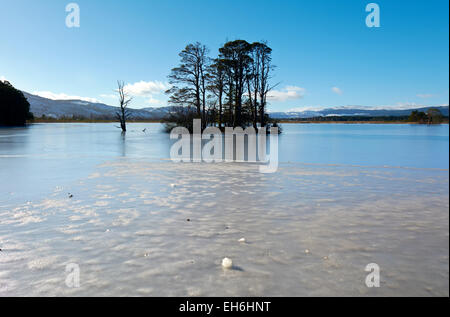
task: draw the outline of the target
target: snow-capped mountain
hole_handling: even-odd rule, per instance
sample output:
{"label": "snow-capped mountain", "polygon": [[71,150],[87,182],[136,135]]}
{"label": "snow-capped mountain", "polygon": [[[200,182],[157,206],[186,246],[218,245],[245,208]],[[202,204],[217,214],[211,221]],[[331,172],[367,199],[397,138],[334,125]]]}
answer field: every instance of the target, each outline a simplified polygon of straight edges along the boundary
{"label": "snow-capped mountain", "polygon": [[[337,116],[369,116],[373,117],[390,116],[407,116],[414,110],[426,112],[430,107],[426,107],[403,109],[377,109],[361,107],[337,107],[335,108],[329,108],[318,110],[309,110],[289,112],[271,112],[269,113],[272,118],[281,119],[310,118],[316,117]],[[439,109],[444,116],[449,116],[449,106],[442,106],[440,107],[432,107]]]}

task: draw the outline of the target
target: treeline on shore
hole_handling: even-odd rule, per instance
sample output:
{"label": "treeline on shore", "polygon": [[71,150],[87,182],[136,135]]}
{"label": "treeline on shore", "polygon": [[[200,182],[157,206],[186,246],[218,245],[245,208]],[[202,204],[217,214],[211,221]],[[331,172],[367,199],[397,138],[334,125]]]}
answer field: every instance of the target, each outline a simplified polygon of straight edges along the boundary
{"label": "treeline on shore", "polygon": [[444,122],[445,120],[448,124],[448,115],[447,117],[443,115],[439,109],[433,108],[429,108],[426,112],[415,110],[413,110],[408,118],[408,122],[413,122],[423,124],[439,124]]}
{"label": "treeline on shore", "polygon": [[[353,123],[357,122],[380,123],[407,123],[430,124],[425,120],[411,120],[409,116],[324,116],[320,117],[300,118],[269,119],[282,123],[323,123],[344,122]],[[41,123],[68,123],[72,122],[89,123],[105,123],[116,122],[117,120],[112,117],[107,117],[103,118],[99,117],[91,118],[73,116],[65,117],[65,116],[58,118],[42,116],[31,120],[28,122]],[[163,123],[165,124],[169,121],[165,118],[158,119],[128,119],[128,122],[133,123]],[[439,123],[449,123],[449,117],[444,115]],[[192,120],[189,121],[192,125]],[[438,122],[433,123],[437,124]]]}
{"label": "treeline on shore", "polygon": [[[304,118],[281,118],[277,119],[267,118],[270,122],[291,123],[323,123],[344,122],[353,123],[351,122],[394,123],[407,123],[430,124],[449,123],[449,117],[442,115],[440,111],[431,110],[433,111],[424,112],[413,110],[409,116],[335,116],[320,116]],[[93,116],[89,117],[79,116],[64,116],[57,118],[49,116],[33,117],[30,115],[28,121],[38,123],[62,123],[66,122],[105,123],[114,122],[118,121],[114,117],[108,116]],[[173,110],[180,112],[184,111],[183,115],[176,118],[178,120],[182,119],[187,120],[180,126],[188,126],[192,124],[192,120],[197,117],[193,110],[186,107]],[[162,123],[166,124],[172,121],[166,116],[152,119],[132,118],[127,119],[128,122]],[[174,114],[172,112],[169,116]]]}
{"label": "treeline on shore", "polygon": [[298,123],[316,122],[318,123],[322,122],[326,123],[339,122],[363,122],[384,123],[382,122],[391,123],[409,123],[428,124],[432,124],[449,123],[449,116],[442,116],[442,117],[429,120],[423,119],[411,118],[411,114],[410,116],[323,116],[307,118],[293,118],[279,119],[280,123]]}

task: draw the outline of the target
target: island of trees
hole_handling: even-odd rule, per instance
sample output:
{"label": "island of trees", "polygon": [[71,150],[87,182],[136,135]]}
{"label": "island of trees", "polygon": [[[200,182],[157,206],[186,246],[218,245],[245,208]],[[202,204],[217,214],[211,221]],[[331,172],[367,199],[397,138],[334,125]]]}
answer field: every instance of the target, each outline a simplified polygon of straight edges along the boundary
{"label": "island of trees", "polygon": [[0,81],[0,125],[7,126],[21,126],[25,125],[27,120],[33,119],[33,115],[30,112],[30,105],[29,103],[21,91],[16,89],[7,81]]}
{"label": "island of trees", "polygon": [[169,96],[169,104],[173,106],[170,115],[165,119],[167,131],[176,126],[184,126],[192,131],[192,119],[197,118],[202,119],[202,128],[209,126],[215,126],[221,129],[225,127],[251,127],[255,128],[275,126],[278,124],[270,119],[266,111],[268,93],[273,87],[270,82],[274,68],[271,55],[273,50],[264,42],[249,43],[244,40],[227,41],[220,49],[217,56],[213,58],[209,56],[209,49],[204,45],[198,42],[188,45],[179,53],[180,59],[180,64],[171,70],[169,77],[171,88],[166,92]]}

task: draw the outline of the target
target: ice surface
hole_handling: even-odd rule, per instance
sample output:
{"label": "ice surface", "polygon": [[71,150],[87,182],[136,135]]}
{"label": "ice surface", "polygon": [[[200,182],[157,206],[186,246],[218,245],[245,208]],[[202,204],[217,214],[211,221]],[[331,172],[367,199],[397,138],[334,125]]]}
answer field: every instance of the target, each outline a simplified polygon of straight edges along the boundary
{"label": "ice surface", "polygon": [[[311,296],[315,295],[398,296],[449,296],[449,151],[448,126],[396,125],[284,125],[279,140],[280,169],[274,174],[260,174],[256,165],[235,163],[209,164],[189,163],[177,164],[167,160],[171,142],[159,124],[129,124],[126,136],[109,124],[38,124],[23,128],[0,129],[0,271],[0,296],[109,296]],[[365,266],[377,262],[381,270],[381,288],[367,288]],[[77,263],[80,269],[80,288],[66,287],[66,264]],[[233,260],[232,270],[222,270],[221,260],[226,257]]]}
{"label": "ice surface", "polygon": [[[276,174],[260,174],[255,165],[233,163],[223,164],[189,163],[178,164],[167,161],[148,162],[142,159],[117,158],[97,166],[90,174],[39,200],[25,203],[1,203],[0,211],[0,296],[32,295],[49,296],[311,296],[355,295],[396,296],[449,296],[449,171],[444,169],[380,168],[282,163]],[[366,288],[364,267],[373,261],[381,268],[381,288]],[[67,288],[65,266],[76,262],[80,267],[80,288]],[[233,259],[233,270],[223,270],[220,263],[225,256]],[[238,243],[243,236],[247,243]],[[68,191],[75,196],[70,199],[67,195]]]}

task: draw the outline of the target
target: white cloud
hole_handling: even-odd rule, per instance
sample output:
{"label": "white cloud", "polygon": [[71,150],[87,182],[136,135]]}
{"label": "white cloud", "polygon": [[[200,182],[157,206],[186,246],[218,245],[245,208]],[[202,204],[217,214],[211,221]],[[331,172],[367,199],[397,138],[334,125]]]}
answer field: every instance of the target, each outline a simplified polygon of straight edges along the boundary
{"label": "white cloud", "polygon": [[288,109],[286,112],[295,112],[310,111],[314,111],[321,110],[329,108],[333,108],[332,106],[328,107],[314,106],[303,106],[301,107],[297,107]]}
{"label": "white cloud", "polygon": [[331,90],[335,93],[339,95],[342,95],[343,93],[343,92],[340,88],[336,87],[332,87]]}
{"label": "white cloud", "polygon": [[34,91],[33,94],[41,97],[50,99],[55,100],[79,100],[96,103],[100,101],[94,98],[77,96],[64,94],[65,93],[55,93],[48,91]]}
{"label": "white cloud", "polygon": [[431,98],[435,96],[434,94],[418,94],[415,96],[422,98]]}
{"label": "white cloud", "polygon": [[0,76],[0,81],[6,81],[7,80],[6,77],[2,76]]}
{"label": "white cloud", "polygon": [[117,98],[118,95],[112,94],[100,94],[100,97],[105,98]]}
{"label": "white cloud", "polygon": [[279,101],[294,100],[298,99],[303,98],[306,92],[306,89],[301,87],[293,86],[286,86],[286,87],[280,90],[273,90],[268,93],[267,98],[268,100],[275,101]]}
{"label": "white cloud", "polygon": [[378,106],[379,108],[384,107],[399,109],[399,110],[402,109],[417,108],[424,107],[424,105],[417,104],[413,102],[398,102],[394,105],[382,106]]}
{"label": "white cloud", "polygon": [[[141,98],[145,98],[145,103],[153,107],[160,107],[165,105],[163,101],[160,100],[153,97],[153,95],[149,94],[146,95]],[[119,95],[115,94],[101,94],[100,96],[101,98],[110,99],[117,99]],[[131,95],[136,96],[130,93],[128,93]]]}
{"label": "white cloud", "polygon": [[164,83],[159,81],[152,81],[144,82],[146,81],[141,81],[133,84],[127,84],[124,88],[127,93],[133,96],[148,96],[154,94],[159,94],[164,92],[171,87],[168,83]]}
{"label": "white cloud", "polygon": [[157,99],[152,96],[151,95],[147,101],[147,105],[148,104],[154,107],[159,107],[164,106],[164,103],[160,100]]}

